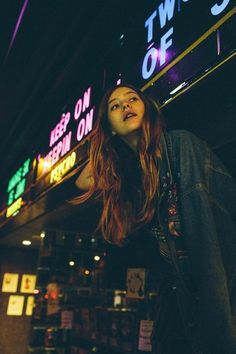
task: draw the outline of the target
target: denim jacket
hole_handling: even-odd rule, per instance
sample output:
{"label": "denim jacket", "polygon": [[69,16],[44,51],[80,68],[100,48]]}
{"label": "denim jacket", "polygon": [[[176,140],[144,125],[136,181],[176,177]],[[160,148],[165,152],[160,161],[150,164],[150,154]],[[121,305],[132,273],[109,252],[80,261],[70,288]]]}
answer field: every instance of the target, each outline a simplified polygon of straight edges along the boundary
{"label": "denim jacket", "polygon": [[[236,325],[235,321],[236,305],[236,228],[234,218],[236,211],[236,184],[222,164],[206,144],[191,133],[186,131],[177,130],[163,134],[161,141],[162,159],[160,172],[161,190],[159,200],[158,215],[160,228],[166,236],[176,275],[176,285],[179,308],[182,315],[187,334],[192,337],[193,347],[198,347],[194,353],[215,354],[236,354]],[[187,266],[193,280],[196,292],[192,295],[185,282],[181,257],[177,254],[176,244],[178,237],[183,237],[185,242],[188,255]],[[176,182],[178,187],[178,213],[170,209],[169,192]],[[169,229],[170,222],[176,226],[176,235]]]}

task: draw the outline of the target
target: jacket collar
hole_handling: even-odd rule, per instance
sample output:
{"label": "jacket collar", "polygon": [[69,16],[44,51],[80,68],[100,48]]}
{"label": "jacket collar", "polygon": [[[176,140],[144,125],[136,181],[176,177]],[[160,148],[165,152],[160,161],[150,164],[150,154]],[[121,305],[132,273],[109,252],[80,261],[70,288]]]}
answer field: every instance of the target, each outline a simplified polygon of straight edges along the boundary
{"label": "jacket collar", "polygon": [[173,176],[173,163],[172,146],[170,138],[168,134],[163,132],[161,136],[160,142],[161,154],[161,159],[160,178],[162,186],[164,186],[165,189],[171,185],[172,185],[174,181]]}

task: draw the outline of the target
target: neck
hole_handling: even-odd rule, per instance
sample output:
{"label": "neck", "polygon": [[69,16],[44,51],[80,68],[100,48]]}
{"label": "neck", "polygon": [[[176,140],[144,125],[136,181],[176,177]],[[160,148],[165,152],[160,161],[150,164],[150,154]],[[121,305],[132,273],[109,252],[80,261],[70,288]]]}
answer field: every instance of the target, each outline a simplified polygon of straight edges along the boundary
{"label": "neck", "polygon": [[135,132],[132,134],[127,135],[129,136],[120,136],[120,137],[132,150],[137,151],[138,144],[140,136],[140,132]]}

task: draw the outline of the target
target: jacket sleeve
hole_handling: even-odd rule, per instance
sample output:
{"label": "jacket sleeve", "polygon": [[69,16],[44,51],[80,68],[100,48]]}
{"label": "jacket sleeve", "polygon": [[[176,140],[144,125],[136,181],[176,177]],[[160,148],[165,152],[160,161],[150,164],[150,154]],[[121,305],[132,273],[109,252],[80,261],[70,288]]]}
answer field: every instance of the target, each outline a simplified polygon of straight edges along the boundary
{"label": "jacket sleeve", "polygon": [[198,309],[200,321],[201,335],[204,341],[204,354],[220,354],[224,353],[231,354],[236,353],[236,325],[233,318],[234,294],[236,279],[236,227],[233,219],[236,203],[236,187],[235,182],[215,155],[206,144],[190,133],[183,132],[179,135],[178,144],[173,148],[178,150],[180,175],[180,209],[183,231],[190,258],[191,270],[198,295]]}

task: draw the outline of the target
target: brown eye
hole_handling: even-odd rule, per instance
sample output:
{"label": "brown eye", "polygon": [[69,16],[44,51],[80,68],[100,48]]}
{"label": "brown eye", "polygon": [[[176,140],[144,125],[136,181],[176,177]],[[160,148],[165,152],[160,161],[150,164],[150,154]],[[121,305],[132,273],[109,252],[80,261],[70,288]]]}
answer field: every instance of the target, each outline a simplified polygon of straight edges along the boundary
{"label": "brown eye", "polygon": [[135,96],[133,97],[131,97],[129,101],[132,102],[134,102],[138,100],[139,99]]}
{"label": "brown eye", "polygon": [[117,104],[115,104],[111,106],[110,109],[112,111],[117,110],[115,109],[119,108],[119,105]]}

